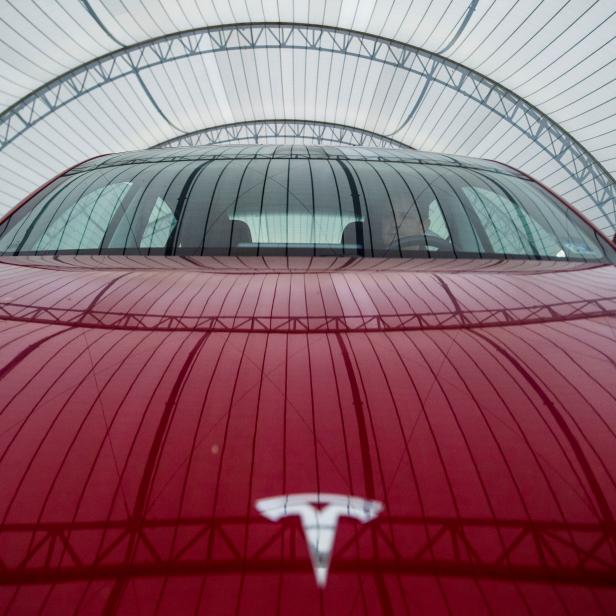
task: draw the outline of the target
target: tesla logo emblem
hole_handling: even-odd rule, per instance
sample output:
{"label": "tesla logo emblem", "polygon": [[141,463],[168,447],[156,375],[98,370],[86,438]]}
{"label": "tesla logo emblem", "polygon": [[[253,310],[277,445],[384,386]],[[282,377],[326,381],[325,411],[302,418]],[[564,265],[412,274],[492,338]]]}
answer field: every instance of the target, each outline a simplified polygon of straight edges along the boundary
{"label": "tesla logo emblem", "polygon": [[326,584],[332,551],[334,544],[338,521],[341,516],[353,518],[363,523],[369,522],[377,517],[383,508],[382,503],[357,497],[333,494],[293,494],[257,500],[255,504],[257,510],[270,521],[276,522],[285,517],[292,516],[299,516],[307,543],[317,585],[323,588]]}

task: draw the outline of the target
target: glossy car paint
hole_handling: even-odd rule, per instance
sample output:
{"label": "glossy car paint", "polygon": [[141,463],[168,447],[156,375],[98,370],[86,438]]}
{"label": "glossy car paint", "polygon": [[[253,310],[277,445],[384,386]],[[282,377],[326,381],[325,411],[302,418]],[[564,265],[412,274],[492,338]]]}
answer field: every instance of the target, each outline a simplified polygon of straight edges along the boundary
{"label": "glossy car paint", "polygon": [[[5,613],[338,614],[540,613],[609,614],[616,609],[616,275],[615,266],[558,262],[328,258],[69,257],[2,257],[0,263],[0,607]],[[255,509],[257,499],[297,493],[346,494],[383,502],[383,511],[370,523],[340,518],[326,587],[317,588],[300,521],[293,515],[274,523]]]}

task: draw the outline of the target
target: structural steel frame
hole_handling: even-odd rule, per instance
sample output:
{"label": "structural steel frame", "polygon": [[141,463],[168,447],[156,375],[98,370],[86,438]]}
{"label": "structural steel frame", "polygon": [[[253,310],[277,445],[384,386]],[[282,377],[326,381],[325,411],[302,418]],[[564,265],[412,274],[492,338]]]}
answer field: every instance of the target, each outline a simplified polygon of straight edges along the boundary
{"label": "structural steel frame", "polygon": [[267,139],[277,139],[294,138],[321,144],[338,144],[368,147],[392,147],[412,149],[409,145],[391,138],[363,129],[336,123],[295,119],[288,120],[282,119],[265,119],[239,122],[204,128],[199,130],[177,136],[153,146],[154,148],[163,147],[192,146],[235,143],[241,142],[260,143]]}
{"label": "structural steel frame", "polygon": [[[138,519],[58,523],[0,524],[0,538],[4,544],[19,546],[10,560],[0,561],[0,585],[58,583],[77,580],[114,579],[124,576],[178,576],[196,574],[242,572],[278,572],[288,574],[311,574],[305,541],[297,519],[275,524],[261,518],[227,517],[223,518]],[[376,571],[405,575],[430,575],[570,584],[596,587],[616,585],[616,563],[613,548],[616,535],[613,525],[591,523],[531,522],[527,520],[495,520],[446,518],[381,517],[378,521],[362,526],[336,548],[332,558],[331,571],[339,573],[366,573]],[[368,537],[379,545],[373,558],[358,560],[352,547]],[[245,529],[248,524],[259,531],[248,545],[238,539],[237,528]],[[162,552],[154,546],[165,535],[169,548]],[[392,537],[402,532],[408,540],[402,545],[395,544]],[[495,535],[500,549],[493,550]],[[183,539],[173,542],[174,533]]]}
{"label": "structural steel frame", "polygon": [[[162,117],[167,118],[142,82],[140,72],[161,64],[203,54],[265,48],[300,49],[342,54],[381,63],[425,77],[424,92],[428,84],[433,83],[452,89],[488,109],[523,133],[555,161],[583,190],[593,204],[582,211],[595,207],[601,212],[605,224],[597,222],[601,228],[616,227],[616,181],[599,161],[571,135],[537,108],[513,92],[484,75],[436,53],[386,38],[356,31],[311,24],[255,22],[201,28],[174,33],[122,48],[76,67],[35,90],[0,114],[0,151],[36,124],[72,101],[110,82],[133,75],[142,83],[146,95]],[[422,98],[421,93],[401,127],[411,118]]]}
{"label": "structural steel frame", "polygon": [[153,314],[123,311],[63,308],[6,302],[0,303],[0,319],[52,325],[76,325],[89,328],[158,331],[204,331],[257,333],[262,332],[293,333],[330,333],[354,331],[368,332],[377,331],[402,331],[436,329],[478,328],[509,324],[527,324],[604,317],[610,315],[616,316],[616,297],[531,305],[518,308],[500,308],[400,314],[385,314],[346,316],[242,316]]}

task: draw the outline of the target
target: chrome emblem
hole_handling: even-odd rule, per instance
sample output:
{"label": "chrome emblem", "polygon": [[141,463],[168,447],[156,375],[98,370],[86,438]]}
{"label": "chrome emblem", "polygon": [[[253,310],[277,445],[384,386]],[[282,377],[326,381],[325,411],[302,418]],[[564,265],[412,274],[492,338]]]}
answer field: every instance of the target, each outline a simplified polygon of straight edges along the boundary
{"label": "chrome emblem", "polygon": [[256,509],[266,518],[274,522],[289,516],[299,516],[307,543],[317,585],[322,588],[326,585],[332,550],[334,545],[338,521],[341,516],[350,517],[364,523],[374,520],[384,508],[380,501],[368,500],[358,497],[333,494],[325,494],[305,493],[279,496],[261,499],[255,502]]}

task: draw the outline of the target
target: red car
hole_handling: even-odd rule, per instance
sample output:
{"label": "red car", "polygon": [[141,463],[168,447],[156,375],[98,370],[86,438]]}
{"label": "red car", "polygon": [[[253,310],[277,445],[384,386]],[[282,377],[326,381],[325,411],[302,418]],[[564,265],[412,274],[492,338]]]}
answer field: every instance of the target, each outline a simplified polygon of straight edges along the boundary
{"label": "red car", "polygon": [[311,146],[250,146],[154,150],[99,157],[72,168],[34,194],[0,222],[0,603],[2,613],[89,614],[612,614],[616,612],[616,254],[612,244],[557,197],[525,175],[497,163],[410,151]]}

